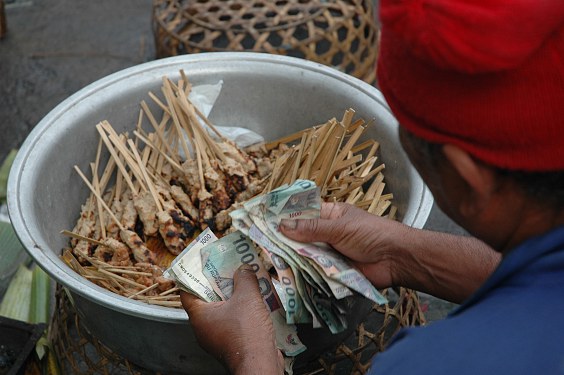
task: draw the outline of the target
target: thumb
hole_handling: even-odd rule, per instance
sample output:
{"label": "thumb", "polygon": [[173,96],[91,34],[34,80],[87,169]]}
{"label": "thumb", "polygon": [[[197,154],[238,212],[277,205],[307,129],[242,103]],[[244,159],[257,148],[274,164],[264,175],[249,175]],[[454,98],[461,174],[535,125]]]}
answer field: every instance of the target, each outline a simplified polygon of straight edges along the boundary
{"label": "thumb", "polygon": [[181,290],[180,293],[180,297],[182,305],[186,312],[189,314],[191,310],[195,309],[196,308],[201,305],[206,304],[206,302],[201,299],[197,296],[191,293]]}
{"label": "thumb", "polygon": [[334,232],[334,223],[332,220],[320,219],[306,219],[290,220],[286,219],[281,221],[279,228],[283,234],[291,239],[301,242],[305,242],[306,243],[320,241],[330,243]]}
{"label": "thumb", "polygon": [[243,264],[235,271],[233,279],[234,287],[233,296],[238,295],[240,293],[256,293],[260,298],[260,293],[258,281],[255,273],[252,267],[247,264]]}

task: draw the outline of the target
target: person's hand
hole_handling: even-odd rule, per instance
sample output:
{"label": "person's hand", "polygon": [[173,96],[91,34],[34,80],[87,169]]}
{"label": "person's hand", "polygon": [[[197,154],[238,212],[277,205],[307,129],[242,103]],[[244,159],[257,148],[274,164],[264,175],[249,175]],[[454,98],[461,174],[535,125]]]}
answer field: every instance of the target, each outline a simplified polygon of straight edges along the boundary
{"label": "person's hand", "polygon": [[211,303],[204,301],[189,293],[181,292],[181,298],[182,304],[187,313],[199,344],[204,349],[226,365],[230,372],[234,374],[283,374],[284,364],[282,353],[276,348],[274,329],[266,306],[263,301],[255,274],[249,266],[243,265],[234,273],[234,292],[231,298],[227,301]]}
{"label": "person's hand", "polygon": [[377,288],[386,288],[394,285],[395,275],[394,263],[391,258],[397,255],[399,242],[410,228],[400,223],[370,214],[363,210],[351,205],[343,203],[322,203],[320,219],[283,220],[280,226],[281,232],[289,238],[302,242],[325,242],[352,260],[353,262]]}

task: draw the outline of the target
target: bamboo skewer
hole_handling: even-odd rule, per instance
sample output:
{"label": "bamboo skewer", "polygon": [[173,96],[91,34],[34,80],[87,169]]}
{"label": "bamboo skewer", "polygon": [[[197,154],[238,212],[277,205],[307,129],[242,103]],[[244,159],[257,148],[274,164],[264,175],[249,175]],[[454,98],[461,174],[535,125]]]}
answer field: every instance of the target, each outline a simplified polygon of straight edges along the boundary
{"label": "bamboo skewer", "polygon": [[[79,168],[75,165],[74,167],[77,172],[94,195],[101,201],[102,205],[107,211],[110,216],[121,230],[125,230],[125,229],[121,223],[106,204],[103,200],[97,193],[94,188],[87,179]],[[133,188],[132,191],[134,191]]]}
{"label": "bamboo skewer", "polygon": [[143,190],[145,191],[148,189],[142,184],[143,178],[141,168],[138,164],[134,159],[132,152],[126,148],[127,141],[121,139],[109,123],[103,122],[101,126],[104,130],[108,132],[110,141],[112,141],[113,145],[117,148],[123,157],[128,166]]}
{"label": "bamboo skewer", "polygon": [[107,136],[102,127],[100,123],[96,127],[101,137],[112,157],[114,161],[120,170],[131,191],[136,194],[136,190],[131,179],[130,178],[128,173],[125,167],[122,163],[119,157]]}
{"label": "bamboo skewer", "polygon": [[140,288],[145,288],[145,286],[130,279],[117,275],[102,268],[101,268],[97,271],[104,274],[121,281],[127,284]]}
{"label": "bamboo skewer", "polygon": [[181,145],[187,158],[191,154],[186,143],[183,136],[182,128],[174,103],[174,95],[172,89],[170,80],[163,78],[163,92],[165,96],[175,128]]}
{"label": "bamboo skewer", "polygon": [[171,301],[156,301],[152,300],[148,299],[150,300],[146,300],[147,303],[157,305],[168,307],[180,307],[182,306],[181,302]]}
{"label": "bamboo skewer", "polygon": [[390,209],[390,211],[388,215],[387,215],[390,220],[394,220],[396,219],[397,207],[393,205],[392,205]]}
{"label": "bamboo skewer", "polygon": [[106,271],[115,273],[126,274],[141,276],[152,276],[152,274],[147,272],[136,271],[124,269],[109,268],[105,268]]}
{"label": "bamboo skewer", "polygon": [[[104,212],[103,212],[101,203],[99,199],[97,199],[98,216],[100,223],[101,234],[102,238],[106,239],[106,227],[104,217]],[[95,163],[91,163],[91,167],[93,178],[93,183],[92,183],[98,194],[99,195],[101,195],[97,171],[97,166]],[[99,161],[98,157],[96,160]]]}
{"label": "bamboo skewer", "polygon": [[351,150],[353,153],[358,153],[364,150],[369,147],[373,147],[375,151],[376,150],[377,150],[379,146],[379,144],[377,141],[370,139],[372,140],[368,140],[358,145],[353,147]]}
{"label": "bamboo skewer", "polygon": [[104,246],[104,243],[81,235],[67,230],[62,230],[60,233],[66,236],[89,242],[100,246]]}
{"label": "bamboo skewer", "polygon": [[134,131],[134,135],[142,141],[148,146],[159,154],[163,156],[177,171],[182,172],[183,172],[183,170],[181,166],[170,157],[170,156],[163,152],[163,150],[158,147],[151,141],[136,131]]}
{"label": "bamboo skewer", "polygon": [[140,295],[152,290],[158,287],[158,285],[160,284],[156,283],[150,286],[143,289],[128,296],[126,297],[129,298],[133,298]]}
{"label": "bamboo skewer", "polygon": [[309,138],[309,133],[304,133],[302,136],[301,141],[299,147],[298,155],[297,156],[291,178],[290,183],[292,183],[297,179],[299,171],[300,166],[302,162],[303,153],[306,146],[307,141]]}
{"label": "bamboo skewer", "polygon": [[161,296],[167,295],[173,293],[177,292],[181,289],[177,287],[173,287],[175,288],[172,288],[159,294]]}
{"label": "bamboo skewer", "polygon": [[312,127],[314,128],[304,129],[284,137],[280,138],[275,141],[267,143],[265,145],[266,150],[269,151],[276,148],[281,144],[287,144],[295,141],[299,139],[303,136],[304,133],[310,132],[314,132],[317,127]]}
{"label": "bamboo skewer", "polygon": [[[153,101],[156,104],[163,110],[163,112],[169,115],[171,115],[169,109],[154,93],[150,92],[148,94],[149,96]],[[146,105],[147,106],[145,101],[142,101],[141,104],[144,110],[145,110]]]}
{"label": "bamboo skewer", "polygon": [[[162,127],[158,124],[150,110],[147,105],[143,100],[141,104],[143,110],[148,118],[150,123],[154,128],[158,138],[162,144],[166,149],[171,158],[178,164],[178,160],[175,160],[175,154],[172,150],[169,144],[165,139],[164,133]],[[167,106],[167,113],[169,113]],[[188,158],[190,155],[185,156]]]}
{"label": "bamboo skewer", "polygon": [[131,138],[128,143],[140,167],[141,173],[156,204],[159,211],[163,211],[163,208],[161,204],[160,200],[153,184],[149,178],[146,169],[142,167],[143,163]]}

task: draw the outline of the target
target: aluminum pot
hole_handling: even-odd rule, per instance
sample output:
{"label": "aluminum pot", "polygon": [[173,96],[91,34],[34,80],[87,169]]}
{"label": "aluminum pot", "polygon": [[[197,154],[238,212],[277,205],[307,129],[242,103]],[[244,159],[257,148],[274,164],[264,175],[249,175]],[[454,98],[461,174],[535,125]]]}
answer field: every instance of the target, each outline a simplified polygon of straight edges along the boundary
{"label": "aluminum pot", "polygon": [[[409,162],[398,141],[396,121],[379,91],[366,83],[329,67],[300,59],[274,55],[239,52],[235,53],[207,53],[172,57],[143,64],[115,73],[89,85],[64,101],[49,113],[32,131],[19,151],[9,177],[8,190],[8,204],[10,216],[17,235],[31,256],[45,271],[70,292],[76,308],[86,326],[93,335],[120,355],[146,368],[167,373],[218,374],[224,369],[197,345],[184,310],[150,305],[119,296],[93,284],[71,270],[59,257],[68,240],[59,233],[63,229],[72,229],[89,191],[72,168],[76,164],[84,171],[94,158],[98,141],[95,124],[107,119],[117,131],[131,130],[136,123],[141,99],[149,102],[148,91],[159,92],[164,74],[177,81],[180,69],[184,70],[194,85],[224,81],[223,89],[210,116],[211,121],[218,125],[231,124],[249,128],[272,140],[304,128],[323,123],[332,117],[340,118],[347,108],[353,107],[360,118],[376,120],[365,133],[381,143],[380,158],[386,165],[386,179],[403,223],[420,228],[425,224],[433,202],[431,194]],[[343,335],[333,337],[322,330],[308,330],[303,340],[312,348],[306,352],[311,356],[343,339]],[[362,300],[351,310],[350,333],[368,312],[369,305]]]}

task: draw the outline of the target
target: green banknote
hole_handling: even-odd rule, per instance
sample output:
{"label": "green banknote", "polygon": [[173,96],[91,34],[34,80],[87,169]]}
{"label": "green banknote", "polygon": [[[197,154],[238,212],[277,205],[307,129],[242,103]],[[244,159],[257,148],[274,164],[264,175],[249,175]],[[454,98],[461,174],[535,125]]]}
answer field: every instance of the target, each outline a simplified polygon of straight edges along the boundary
{"label": "green banknote", "polygon": [[[282,219],[302,218],[306,219],[319,217],[321,202],[319,191],[312,181],[298,180],[285,190],[267,194],[265,219],[269,232],[275,235],[281,243],[285,244],[302,256],[314,261],[326,276],[342,284],[379,304],[387,304],[387,299],[381,295],[367,279],[347,261],[345,257],[328,246],[319,246],[315,244],[305,244],[290,239],[282,234],[278,227]],[[338,299],[351,294],[342,288],[337,288],[336,284],[331,284],[335,292],[339,293]]]}
{"label": "green banknote", "polygon": [[181,288],[198,296],[204,300],[210,302],[216,302],[221,300],[218,294],[214,291],[213,287],[202,272],[202,266],[200,250],[208,244],[218,240],[215,235],[208,227],[203,232],[184,249],[182,253],[178,255],[167,270],[162,275],[166,277],[175,279]]}
{"label": "green banknote", "polygon": [[253,244],[242,232],[236,231],[212,243],[201,249],[202,256],[206,261],[202,271],[212,285],[217,294],[226,300],[232,296],[234,287],[233,276],[236,270],[243,264],[249,265],[253,270],[257,278],[260,292],[269,311],[275,330],[277,346],[288,356],[294,356],[307,349],[299,339],[295,326],[286,322],[284,310],[276,294],[268,272],[263,265]]}

